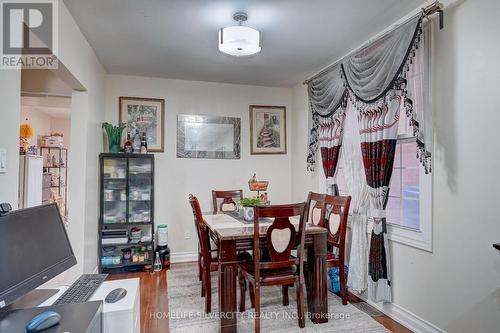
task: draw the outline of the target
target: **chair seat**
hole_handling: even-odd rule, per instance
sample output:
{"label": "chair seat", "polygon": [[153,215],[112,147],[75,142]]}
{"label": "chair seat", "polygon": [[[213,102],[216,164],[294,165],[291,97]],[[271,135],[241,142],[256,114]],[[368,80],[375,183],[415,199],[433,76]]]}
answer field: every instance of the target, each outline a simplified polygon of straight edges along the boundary
{"label": "chair seat", "polygon": [[[240,261],[250,261],[252,258],[251,254],[249,252],[245,251],[242,251],[237,254],[237,260]],[[210,254],[211,256],[211,263],[212,267],[213,265],[217,266],[218,264],[218,251],[216,250],[211,250]],[[203,256],[201,256],[200,261],[200,262],[204,268]]]}
{"label": "chair seat", "polygon": [[[213,248],[212,248],[208,251],[212,252],[216,252],[219,250],[215,247]],[[199,247],[198,251],[201,255],[202,252],[201,249]]]}
{"label": "chair seat", "polygon": [[[216,271],[218,268],[218,253],[216,252],[211,252],[211,258],[212,256],[210,263],[210,271]],[[205,268],[205,262],[203,256],[201,256],[200,260],[200,264],[203,269]]]}
{"label": "chair seat", "polygon": [[327,261],[330,261],[339,260],[339,258],[336,254],[329,252],[327,252]]}
{"label": "chair seat", "polygon": [[[296,265],[284,267],[269,269],[260,269],[260,281],[262,285],[271,284],[275,281],[279,279],[279,280],[288,279],[293,282],[297,277],[297,270]],[[255,279],[255,270],[254,263],[250,261],[239,263],[239,267],[244,276],[254,281]]]}

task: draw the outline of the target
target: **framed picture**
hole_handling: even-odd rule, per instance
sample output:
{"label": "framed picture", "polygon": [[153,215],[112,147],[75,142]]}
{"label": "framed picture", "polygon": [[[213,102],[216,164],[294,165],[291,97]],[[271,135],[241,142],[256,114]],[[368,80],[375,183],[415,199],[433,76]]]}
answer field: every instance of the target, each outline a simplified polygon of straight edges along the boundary
{"label": "framed picture", "polygon": [[251,154],[287,154],[286,122],[286,106],[270,106],[250,105],[250,128],[251,150]]}
{"label": "framed picture", "polygon": [[136,134],[143,135],[141,134],[146,133],[148,148],[148,152],[164,152],[164,145],[165,99],[131,97],[119,97],[119,123],[126,123],[125,135],[130,134],[132,141]]}

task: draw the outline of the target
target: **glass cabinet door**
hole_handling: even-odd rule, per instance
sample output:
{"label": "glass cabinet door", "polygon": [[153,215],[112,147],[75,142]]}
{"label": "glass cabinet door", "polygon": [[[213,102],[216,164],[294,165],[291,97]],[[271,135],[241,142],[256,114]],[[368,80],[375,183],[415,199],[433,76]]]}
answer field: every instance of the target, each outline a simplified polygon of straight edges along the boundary
{"label": "glass cabinet door", "polygon": [[127,159],[123,158],[110,158],[108,157],[103,159],[103,224],[123,223],[127,222]]}
{"label": "glass cabinet door", "polygon": [[150,222],[152,217],[151,207],[152,169],[152,160],[148,158],[129,158],[129,175],[128,173],[129,181],[129,222]]}

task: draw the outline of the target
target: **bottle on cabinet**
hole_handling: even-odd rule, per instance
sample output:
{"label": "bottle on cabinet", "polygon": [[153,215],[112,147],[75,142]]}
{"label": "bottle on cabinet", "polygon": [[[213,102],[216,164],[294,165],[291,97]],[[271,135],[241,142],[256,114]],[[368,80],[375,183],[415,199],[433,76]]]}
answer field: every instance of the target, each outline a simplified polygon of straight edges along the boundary
{"label": "bottle on cabinet", "polygon": [[133,146],[130,135],[131,134],[127,134],[127,138],[124,144],[124,152],[127,153],[132,153],[133,151]]}
{"label": "bottle on cabinet", "polygon": [[138,132],[137,131],[134,137],[133,146],[133,152],[136,153],[140,153],[141,149],[141,140]]}
{"label": "bottle on cabinet", "polygon": [[147,153],[147,141],[146,134],[147,133],[143,132],[141,140],[141,143],[140,152],[144,154]]}

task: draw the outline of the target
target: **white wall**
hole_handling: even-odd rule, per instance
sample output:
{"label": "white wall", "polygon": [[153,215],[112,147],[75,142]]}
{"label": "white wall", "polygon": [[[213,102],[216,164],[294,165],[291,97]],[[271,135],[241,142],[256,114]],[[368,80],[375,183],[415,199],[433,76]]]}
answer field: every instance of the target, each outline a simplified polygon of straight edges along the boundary
{"label": "white wall", "polygon": [[500,45],[498,37],[500,33],[500,2],[493,0],[469,0],[446,12],[445,29],[436,33],[435,53],[434,106],[436,125],[436,138],[433,165],[433,222],[434,250],[431,254],[393,243],[394,301],[449,332],[498,332],[500,325],[500,255],[490,244],[500,242],[500,204],[500,182],[498,178],[500,141],[495,138],[500,120],[499,108],[496,99],[500,77]]}
{"label": "white wall", "polygon": [[0,173],[0,202],[8,202],[14,207],[18,207],[19,153],[19,136],[20,114],[20,92],[21,82],[20,84],[21,75],[20,70],[0,70],[0,148],[7,149],[7,173]]}
{"label": "white wall", "polygon": [[71,119],[65,118],[51,118],[51,130],[49,130],[53,133],[57,132],[63,134],[63,147],[69,149],[71,145]]}
{"label": "white wall", "polygon": [[[397,243],[391,243],[394,304],[448,332],[497,332],[500,325],[500,254],[492,248],[492,243],[500,242],[499,204],[500,192],[498,173],[500,169],[500,141],[495,138],[500,117],[497,99],[500,79],[500,45],[498,37],[500,33],[500,2],[493,0],[469,0],[445,11],[445,29],[436,33],[435,53],[434,102],[436,136],[433,166],[433,254]],[[293,197],[299,196],[310,187],[318,187],[318,180],[304,173],[306,136],[303,132],[307,115],[306,89],[300,84],[293,88],[293,128],[303,133],[295,133],[292,140],[293,151],[302,155],[293,157],[292,176],[295,182]]]}
{"label": "white wall", "polygon": [[[293,114],[291,143],[292,149],[292,167],[291,171],[292,181],[292,198],[295,200],[305,200],[309,191],[318,191],[319,178],[321,178],[323,174],[321,163],[318,164],[315,172],[307,172],[307,161],[306,159],[308,151],[309,111],[306,86],[300,83],[293,87],[292,94],[292,108]],[[317,157],[320,158],[318,151]]]}
{"label": "white wall", "polygon": [[68,195],[71,199],[69,203],[69,235],[76,253],[78,264],[69,275],[73,277],[85,272],[92,272],[97,265],[98,205],[98,156],[102,149],[102,139],[101,124],[104,118],[104,78],[105,72],[98,60],[93,50],[79,29],[63,2],[59,1],[59,58],[72,76],[85,88],[86,92],[73,92],[72,101],[71,134],[72,138],[70,150],[68,174]]}
{"label": "white wall", "polygon": [[63,134],[63,145],[65,148],[69,148],[71,143],[70,136],[71,121],[70,118],[54,118],[36,107],[25,105],[21,105],[21,115],[20,119],[21,123],[29,123],[34,129],[34,136],[28,140],[30,146],[35,145],[39,148],[42,144],[41,140],[42,136],[57,132]]}
{"label": "white wall", "polygon": [[28,140],[30,146],[34,145],[39,147],[41,138],[44,135],[50,134],[51,130],[51,117],[44,113],[37,110],[30,106],[21,105],[20,124],[26,123],[30,124],[34,130],[34,136]]}
{"label": "white wall", "polygon": [[[173,253],[191,252],[196,251],[195,233],[191,210],[187,200],[189,192],[199,197],[203,211],[211,211],[211,189],[243,189],[246,195],[250,195],[247,183],[255,171],[259,179],[270,180],[269,191],[270,199],[275,203],[289,202],[291,198],[291,160],[290,153],[286,155],[250,155],[249,122],[249,104],[282,105],[287,106],[288,135],[290,152],[291,123],[291,89],[274,88],[152,78],[108,75],[106,82],[106,120],[116,124],[118,120],[118,96],[131,96],[164,98],[166,111],[165,153],[156,153],[155,194],[155,223],[167,223],[169,228],[169,245]],[[190,159],[176,158],[177,114],[193,114],[241,117],[241,160]],[[186,232],[191,239],[185,240]]]}
{"label": "white wall", "polygon": [[[64,78],[75,90],[85,86],[86,92],[73,94],[71,133],[73,137],[69,165],[69,180],[68,189],[71,200],[69,204],[69,236],[79,264],[63,276],[67,282],[84,272],[90,272],[97,266],[97,259],[98,181],[98,155],[102,148],[102,138],[100,124],[104,117],[104,71],[91,48],[62,1],[59,1],[59,51],[57,56],[61,63],[59,74],[65,74]],[[8,174],[0,174],[0,201],[7,201],[17,208],[18,170],[18,149],[20,114],[21,74],[19,70],[0,70],[0,148],[6,148],[8,152]]]}
{"label": "white wall", "polygon": [[57,71],[55,71],[44,69],[33,69],[29,70],[21,70],[21,89],[23,93],[28,93],[32,92],[41,93],[47,93],[65,96],[71,96],[72,91],[71,87],[62,80],[58,75]]}

